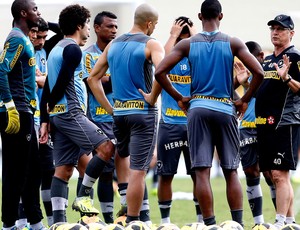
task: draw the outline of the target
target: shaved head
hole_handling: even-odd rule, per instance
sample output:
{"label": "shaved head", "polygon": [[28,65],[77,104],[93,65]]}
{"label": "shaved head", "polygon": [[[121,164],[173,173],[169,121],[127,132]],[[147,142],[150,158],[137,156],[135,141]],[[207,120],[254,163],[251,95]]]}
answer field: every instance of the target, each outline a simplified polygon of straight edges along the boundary
{"label": "shaved head", "polygon": [[142,5],[138,6],[135,12],[134,19],[134,23],[137,25],[142,25],[147,22],[150,21],[157,21],[158,19],[158,13],[156,9],[149,5],[145,3],[146,4],[140,4]]}

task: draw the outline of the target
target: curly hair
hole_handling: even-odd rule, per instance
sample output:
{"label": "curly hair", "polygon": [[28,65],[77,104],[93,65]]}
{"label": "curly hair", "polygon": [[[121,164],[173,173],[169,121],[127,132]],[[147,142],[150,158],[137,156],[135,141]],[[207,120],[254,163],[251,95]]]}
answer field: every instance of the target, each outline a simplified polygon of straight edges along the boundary
{"label": "curly hair", "polygon": [[83,27],[84,25],[91,16],[90,11],[83,6],[81,6],[78,4],[73,4],[75,5],[70,5],[66,7],[66,8],[62,10],[59,16],[59,25],[61,30],[64,35],[71,35],[75,33],[78,28],[78,26],[82,26]]}

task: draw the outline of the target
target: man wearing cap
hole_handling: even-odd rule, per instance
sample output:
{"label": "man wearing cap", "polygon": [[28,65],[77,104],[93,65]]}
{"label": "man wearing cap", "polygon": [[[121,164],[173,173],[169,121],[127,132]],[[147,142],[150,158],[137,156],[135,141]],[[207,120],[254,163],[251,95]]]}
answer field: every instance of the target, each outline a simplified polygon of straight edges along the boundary
{"label": "man wearing cap", "polygon": [[290,16],[284,15],[277,15],[274,20],[269,21],[267,25],[270,26],[271,40],[274,46],[274,52],[264,59],[263,66],[265,73],[264,80],[257,93],[256,100],[256,120],[260,170],[264,172],[269,172],[276,187],[276,213],[275,226],[279,229],[287,223],[295,222],[293,210],[293,189],[290,180],[289,170],[295,170],[297,162],[300,130],[300,53],[291,43],[294,33],[294,24]]}

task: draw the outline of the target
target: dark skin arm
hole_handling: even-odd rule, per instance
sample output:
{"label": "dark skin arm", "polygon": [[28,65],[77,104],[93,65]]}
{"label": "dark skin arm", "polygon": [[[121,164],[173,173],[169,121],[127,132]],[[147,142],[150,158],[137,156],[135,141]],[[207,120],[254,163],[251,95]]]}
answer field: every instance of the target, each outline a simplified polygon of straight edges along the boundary
{"label": "dark skin arm", "polygon": [[[170,81],[167,77],[167,73],[184,57],[187,57],[189,53],[190,44],[188,39],[184,39],[175,46],[172,51],[169,55],[165,57],[158,67],[155,72],[155,78],[166,91],[176,100],[178,104],[185,113],[188,108],[189,97],[183,97],[172,85]],[[240,99],[234,102],[238,112],[239,117],[243,115],[247,108],[248,103],[254,94],[261,83],[263,79],[263,69],[259,63],[248,50],[245,44],[240,40],[236,38],[231,38],[231,47],[233,55],[238,57],[245,65],[248,69],[253,75],[253,79],[246,94]]]}
{"label": "dark skin arm", "polygon": [[189,105],[190,97],[184,97],[173,87],[171,82],[167,76],[167,75],[170,71],[183,57],[187,57],[189,52],[190,42],[189,44],[189,39],[184,39],[175,45],[173,49],[160,63],[156,69],[155,74],[156,81],[161,85],[163,89],[175,99],[182,110],[186,113]]}

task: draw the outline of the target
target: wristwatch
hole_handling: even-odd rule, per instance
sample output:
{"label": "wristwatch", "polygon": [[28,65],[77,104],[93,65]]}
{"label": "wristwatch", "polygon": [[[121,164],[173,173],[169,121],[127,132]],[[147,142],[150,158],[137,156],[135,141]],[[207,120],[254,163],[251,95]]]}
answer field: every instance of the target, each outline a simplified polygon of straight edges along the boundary
{"label": "wristwatch", "polygon": [[289,74],[288,76],[288,79],[284,81],[282,81],[286,84],[292,80],[292,78]]}

